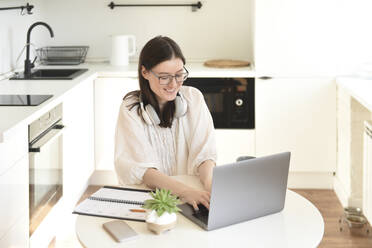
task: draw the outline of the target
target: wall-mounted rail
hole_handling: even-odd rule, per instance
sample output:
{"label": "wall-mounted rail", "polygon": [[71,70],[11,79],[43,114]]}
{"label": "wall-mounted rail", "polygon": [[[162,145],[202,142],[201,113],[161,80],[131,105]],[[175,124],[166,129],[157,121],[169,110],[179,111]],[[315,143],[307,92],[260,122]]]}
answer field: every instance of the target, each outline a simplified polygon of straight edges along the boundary
{"label": "wall-mounted rail", "polygon": [[202,4],[199,0],[197,3],[185,4],[116,4],[113,2],[112,2],[107,6],[109,7],[112,9],[114,9],[116,7],[191,7],[193,12],[196,11],[202,7]]}
{"label": "wall-mounted rail", "polygon": [[[21,15],[29,14],[28,15],[32,14],[31,10],[34,8],[34,5],[30,5],[28,2],[25,6],[9,7],[4,7],[0,8],[0,12],[2,10],[9,10],[20,9],[21,11]],[[25,11],[26,9],[26,13]]]}

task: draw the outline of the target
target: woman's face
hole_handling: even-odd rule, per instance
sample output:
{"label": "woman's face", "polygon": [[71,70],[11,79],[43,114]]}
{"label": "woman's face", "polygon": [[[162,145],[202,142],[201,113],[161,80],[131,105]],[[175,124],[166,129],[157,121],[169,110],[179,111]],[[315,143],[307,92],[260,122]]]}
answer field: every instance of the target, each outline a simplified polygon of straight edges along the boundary
{"label": "woman's face", "polygon": [[184,71],[183,66],[184,66],[183,61],[179,58],[175,58],[162,62],[157,65],[150,70],[146,70],[143,66],[142,69],[142,76],[149,81],[150,89],[154,92],[157,99],[161,109],[167,101],[173,101],[176,97],[179,90],[182,84],[183,83],[177,83],[174,77],[173,77],[171,82],[166,85],[161,85],[157,76],[165,76],[170,75],[175,76],[173,75],[181,73]]}

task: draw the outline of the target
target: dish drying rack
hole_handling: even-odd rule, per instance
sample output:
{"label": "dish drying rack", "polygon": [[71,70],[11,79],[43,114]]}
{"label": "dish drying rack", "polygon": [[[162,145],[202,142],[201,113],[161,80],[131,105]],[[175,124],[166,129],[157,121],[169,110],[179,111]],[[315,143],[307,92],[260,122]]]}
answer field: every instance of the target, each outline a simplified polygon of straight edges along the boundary
{"label": "dish drying rack", "polygon": [[41,63],[47,65],[77,65],[84,62],[89,48],[89,46],[49,46],[36,49],[36,53]]}

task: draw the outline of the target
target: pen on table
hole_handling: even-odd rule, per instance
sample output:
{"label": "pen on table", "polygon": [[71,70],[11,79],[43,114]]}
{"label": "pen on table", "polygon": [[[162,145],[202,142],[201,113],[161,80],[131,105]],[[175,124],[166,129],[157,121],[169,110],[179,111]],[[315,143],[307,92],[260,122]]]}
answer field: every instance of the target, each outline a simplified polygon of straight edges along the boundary
{"label": "pen on table", "polygon": [[131,212],[135,212],[144,213],[147,211],[144,209],[130,209]]}

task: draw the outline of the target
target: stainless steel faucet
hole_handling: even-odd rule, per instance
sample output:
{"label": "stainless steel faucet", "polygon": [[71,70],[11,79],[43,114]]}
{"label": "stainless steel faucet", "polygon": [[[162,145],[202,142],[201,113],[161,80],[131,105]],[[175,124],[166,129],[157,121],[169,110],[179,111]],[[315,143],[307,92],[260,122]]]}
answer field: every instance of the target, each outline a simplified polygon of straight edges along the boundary
{"label": "stainless steel faucet", "polygon": [[37,57],[36,56],[32,62],[31,63],[30,58],[30,37],[32,29],[36,26],[41,25],[45,26],[49,31],[52,38],[53,36],[54,38],[54,34],[52,29],[49,25],[44,22],[36,22],[30,26],[27,33],[26,54],[26,59],[24,65],[24,76],[26,77],[30,77],[31,75],[31,70],[34,66],[34,62],[35,62]]}

